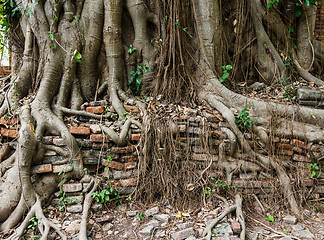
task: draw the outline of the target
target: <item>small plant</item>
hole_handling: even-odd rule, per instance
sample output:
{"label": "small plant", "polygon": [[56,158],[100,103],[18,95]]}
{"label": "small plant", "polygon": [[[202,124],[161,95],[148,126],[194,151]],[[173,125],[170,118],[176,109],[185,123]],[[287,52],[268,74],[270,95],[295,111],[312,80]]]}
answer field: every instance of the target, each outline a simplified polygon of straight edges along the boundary
{"label": "small plant", "polygon": [[39,234],[40,235],[37,235],[31,236],[31,239],[39,239],[43,236]]}
{"label": "small plant", "polygon": [[315,207],[313,202],[311,202],[311,206],[313,207],[313,211],[315,212],[319,210],[319,209],[316,205]]}
{"label": "small plant", "polygon": [[129,81],[128,84],[129,85],[131,90],[137,95],[139,95],[142,85],[142,79],[145,72],[151,72],[151,71],[150,67],[147,66],[142,63],[140,63],[137,67],[136,71],[131,71],[130,74],[131,76]]}
{"label": "small plant", "polygon": [[275,216],[270,215],[265,219],[270,222],[274,222],[274,218]]}
{"label": "small plant", "polygon": [[87,176],[88,173],[88,169],[86,168],[84,168],[83,171]]}
{"label": "small plant", "polygon": [[73,56],[76,62],[81,63],[79,64],[83,63],[81,61],[82,57],[81,53],[76,50],[75,50],[73,54]]}
{"label": "small plant", "polygon": [[139,221],[140,220],[144,219],[144,215],[145,214],[142,213],[138,214]]}
{"label": "small plant", "polygon": [[310,163],[309,166],[308,170],[311,174],[311,176],[313,179],[318,177],[319,175],[319,171],[320,169],[317,163]]}
{"label": "small plant", "polygon": [[136,51],[136,48],[132,46],[134,45],[130,44],[130,46],[128,50],[128,52],[130,55]]}
{"label": "small plant", "polygon": [[103,203],[105,203],[111,200],[112,199],[116,199],[116,203],[117,205],[121,204],[121,198],[120,196],[115,190],[112,186],[111,182],[110,185],[111,186],[107,189],[102,189],[99,193],[98,191],[94,192],[91,194],[92,198],[98,202]]}
{"label": "small plant", "polygon": [[208,187],[204,190],[203,191],[206,195],[210,195],[211,193],[211,189],[212,188]]}
{"label": "small plant", "polygon": [[289,232],[289,228],[287,227],[285,231],[288,235]]}
{"label": "small plant", "polygon": [[292,88],[296,86],[292,84],[290,84],[286,87],[285,92],[283,97],[286,98],[291,98],[295,96],[293,93],[293,89]]}
{"label": "small plant", "polygon": [[30,229],[35,230],[38,225],[38,220],[43,219],[40,217],[31,217],[33,218],[29,219],[30,224],[27,226],[27,229]]}
{"label": "small plant", "polygon": [[111,115],[111,117],[115,117],[113,116],[117,115],[113,112],[111,110],[108,106],[104,105],[105,111],[107,113]]}
{"label": "small plant", "polygon": [[223,72],[222,78],[221,76],[219,79],[220,82],[225,84],[226,79],[229,77],[229,73],[228,71],[232,69],[232,65],[225,65],[227,66],[222,66]]}
{"label": "small plant", "polygon": [[247,107],[244,107],[242,111],[238,114],[238,119],[235,120],[235,123],[242,125],[240,126],[244,125],[242,126],[252,127],[252,121],[256,120],[259,118],[257,117],[252,117],[252,118],[248,115],[250,114],[249,112],[249,108],[250,108],[253,106],[251,105]]}

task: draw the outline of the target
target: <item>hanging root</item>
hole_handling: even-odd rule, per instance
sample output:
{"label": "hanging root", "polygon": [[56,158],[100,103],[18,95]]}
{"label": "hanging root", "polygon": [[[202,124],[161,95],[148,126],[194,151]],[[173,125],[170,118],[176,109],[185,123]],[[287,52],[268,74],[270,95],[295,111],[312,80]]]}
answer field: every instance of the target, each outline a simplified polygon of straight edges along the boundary
{"label": "hanging root", "polygon": [[242,230],[240,235],[240,239],[243,240],[245,240],[245,230],[246,232],[245,222],[242,210],[242,199],[240,195],[238,193],[235,197],[235,204],[227,207],[224,210],[219,216],[210,223],[209,224],[204,231],[203,236],[204,237],[199,240],[211,240],[212,238],[212,229],[226,216],[235,210],[236,210],[236,214],[240,224],[241,224]]}

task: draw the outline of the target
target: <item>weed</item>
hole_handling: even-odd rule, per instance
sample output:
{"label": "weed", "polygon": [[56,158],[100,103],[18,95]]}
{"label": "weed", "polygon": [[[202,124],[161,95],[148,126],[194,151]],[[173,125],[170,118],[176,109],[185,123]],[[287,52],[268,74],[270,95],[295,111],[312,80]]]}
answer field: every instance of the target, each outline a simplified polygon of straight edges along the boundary
{"label": "weed", "polygon": [[227,66],[222,66],[223,72],[222,78],[221,76],[219,79],[219,80],[222,84],[223,82],[226,87],[225,81],[227,81],[225,80],[229,77],[229,73],[228,71],[232,69],[232,65],[225,65]]}
{"label": "weed", "polygon": [[293,92],[293,87],[294,87],[296,86],[292,84],[288,84],[290,85],[286,86],[285,92],[283,97],[286,98],[291,98],[295,96]]}
{"label": "weed", "polygon": [[82,57],[81,53],[76,50],[75,50],[73,54],[73,56],[76,62],[81,63],[79,64],[83,63],[81,61]]}
{"label": "weed", "polygon": [[312,179],[313,178],[317,178],[319,175],[319,171],[320,169],[317,163],[310,163],[309,166],[308,170],[311,174]]}
{"label": "weed", "polygon": [[130,74],[131,76],[129,81],[128,84],[129,85],[131,90],[137,95],[139,95],[142,85],[143,84],[141,79],[142,79],[144,74],[147,72],[151,72],[151,71],[150,67],[147,66],[142,63],[140,63],[137,67],[136,71],[131,71]]}
{"label": "weed", "polygon": [[30,229],[35,230],[38,225],[38,220],[43,219],[40,217],[31,217],[33,218],[29,219],[30,224],[27,226],[27,229]]}
{"label": "weed", "polygon": [[270,222],[274,222],[274,218],[275,216],[270,215],[265,219]]}
{"label": "weed", "polygon": [[140,220],[144,219],[144,215],[145,214],[142,213],[138,214],[139,221]]}
{"label": "weed", "polygon": [[252,117],[252,118],[248,115],[250,114],[249,112],[249,108],[253,107],[252,106],[251,104],[250,106],[244,107],[242,111],[238,114],[238,119],[235,120],[235,124],[236,123],[242,126],[252,127],[252,121],[256,120],[259,118],[257,117]]}
{"label": "weed", "polygon": [[100,191],[93,192],[91,195],[94,200],[101,203],[105,203],[111,200],[112,199],[116,199],[116,203],[117,205],[121,204],[121,198],[120,196],[115,190],[112,186],[111,182],[110,185],[111,186],[107,189],[103,189]]}
{"label": "weed", "polygon": [[128,50],[128,52],[130,55],[136,51],[136,48],[131,45],[133,44],[130,44],[130,46]]}
{"label": "weed", "polygon": [[206,195],[210,195],[211,193],[211,189],[212,188],[208,187],[204,190],[203,191]]}

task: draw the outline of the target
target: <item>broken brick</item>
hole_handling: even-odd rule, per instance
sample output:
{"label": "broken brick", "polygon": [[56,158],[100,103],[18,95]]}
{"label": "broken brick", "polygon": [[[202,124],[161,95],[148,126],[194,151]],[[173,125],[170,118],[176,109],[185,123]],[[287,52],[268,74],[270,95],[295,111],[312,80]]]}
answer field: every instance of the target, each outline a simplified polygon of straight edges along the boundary
{"label": "broken brick", "polygon": [[121,186],[125,187],[130,186],[136,186],[137,182],[136,178],[128,178],[130,179],[126,179],[120,180],[120,182]]}
{"label": "broken brick", "polygon": [[90,128],[86,127],[71,127],[70,129],[70,133],[78,135],[90,135]]}
{"label": "broken brick", "polygon": [[41,164],[43,165],[38,165],[34,166],[31,168],[31,172],[32,174],[45,173],[52,172],[52,164]]}
{"label": "broken brick", "polygon": [[18,134],[17,130],[11,129],[1,128],[1,132],[2,136],[10,138],[18,138]]}
{"label": "broken brick", "polygon": [[105,109],[103,106],[94,106],[92,107],[88,107],[87,106],[86,111],[90,113],[99,114],[104,113]]}
{"label": "broken brick", "polygon": [[132,134],[131,136],[131,140],[134,141],[139,141],[141,137],[141,134]]}
{"label": "broken brick", "polygon": [[126,170],[130,170],[135,168],[137,164],[136,162],[129,162],[124,164],[124,169]]}

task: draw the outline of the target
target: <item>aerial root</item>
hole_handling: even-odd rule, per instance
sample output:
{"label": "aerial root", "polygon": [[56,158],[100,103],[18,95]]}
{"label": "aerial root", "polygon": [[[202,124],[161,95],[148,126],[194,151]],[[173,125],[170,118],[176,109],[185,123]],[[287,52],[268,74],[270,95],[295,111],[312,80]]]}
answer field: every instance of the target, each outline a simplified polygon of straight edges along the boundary
{"label": "aerial root", "polygon": [[245,240],[245,233],[246,231],[245,222],[242,210],[242,199],[240,195],[238,193],[235,197],[235,204],[227,207],[224,210],[218,217],[208,224],[208,225],[204,231],[203,236],[204,237],[199,240],[211,240],[212,238],[212,229],[226,216],[235,210],[236,210],[236,213],[237,217],[242,229],[241,231],[240,238],[241,240]]}
{"label": "aerial root", "polygon": [[88,191],[91,187],[91,190],[86,194],[83,207],[82,217],[80,227],[79,240],[87,240],[87,230],[88,216],[89,210],[91,206],[93,199],[91,195],[97,188],[99,184],[99,183],[98,179],[94,179],[92,178],[89,184],[89,187],[84,191]]}
{"label": "aerial root", "polygon": [[16,230],[14,234],[10,236],[7,240],[15,240],[19,239],[23,236],[24,232],[28,227],[31,223],[30,219],[34,218],[32,217],[37,217],[36,222],[37,220],[37,226],[42,236],[39,240],[47,240],[51,228],[54,229],[63,240],[67,240],[67,236],[52,222],[47,219],[44,215],[39,197],[37,197],[37,201],[36,202],[30,210],[22,223]]}

